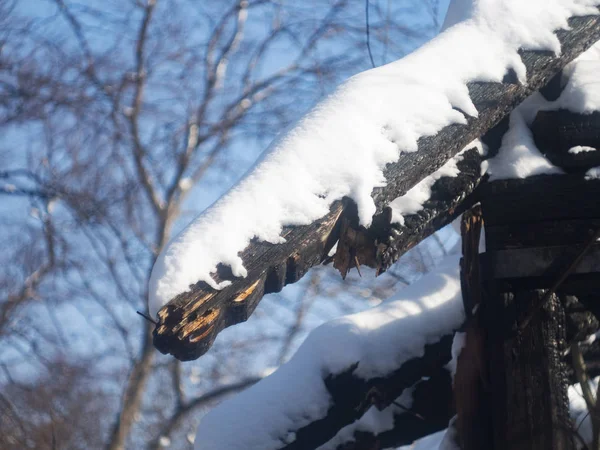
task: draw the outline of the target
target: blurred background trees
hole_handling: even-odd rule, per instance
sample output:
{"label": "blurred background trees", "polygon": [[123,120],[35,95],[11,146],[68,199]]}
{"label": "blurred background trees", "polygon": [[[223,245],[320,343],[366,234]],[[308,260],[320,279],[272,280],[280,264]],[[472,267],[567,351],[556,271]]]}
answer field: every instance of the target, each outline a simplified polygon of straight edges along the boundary
{"label": "blurred background trees", "polygon": [[[293,2],[277,0],[236,1],[160,0],[0,0],[0,301],[0,447],[8,449],[190,449],[201,413],[226,395],[248,386],[288,359],[309,330],[328,319],[372,306],[434,264],[456,239],[450,232],[422,245],[386,275],[374,281],[372,273],[360,281],[356,273],[343,284],[330,267],[309,272],[304,281],[264,300],[248,324],[225,331],[202,360],[184,365],[153,350],[150,325],[134,312],[146,310],[147,284],[154,258],[170,237],[241,177],[272,139],[344,78],[371,66],[366,40],[365,3],[340,0]],[[369,6],[369,42],[376,66],[397,59],[436,34],[447,3],[439,0],[372,1]]]}

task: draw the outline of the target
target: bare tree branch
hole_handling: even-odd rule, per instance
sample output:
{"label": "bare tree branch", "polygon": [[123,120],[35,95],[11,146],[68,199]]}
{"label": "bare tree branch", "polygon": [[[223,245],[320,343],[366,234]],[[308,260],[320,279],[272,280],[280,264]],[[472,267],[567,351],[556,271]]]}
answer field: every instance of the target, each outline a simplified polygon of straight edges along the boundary
{"label": "bare tree branch", "polygon": [[157,215],[161,215],[164,208],[164,203],[159,197],[152,176],[145,166],[144,159],[147,153],[141,140],[139,128],[139,119],[142,107],[146,75],[145,64],[145,48],[147,40],[147,34],[156,4],[156,0],[148,0],[140,26],[136,43],[135,59],[136,63],[134,77],[135,91],[130,111],[127,111],[126,115],[129,121],[133,143],[133,151],[137,172],[138,178],[144,189]]}
{"label": "bare tree branch", "polygon": [[260,381],[260,378],[248,378],[238,382],[215,388],[215,389],[184,404],[178,405],[171,416],[161,429],[155,440],[151,441],[146,449],[151,450],[160,450],[160,438],[164,436],[168,436],[175,431],[182,421],[186,418],[188,414],[199,408],[217,400],[221,397],[240,391]]}

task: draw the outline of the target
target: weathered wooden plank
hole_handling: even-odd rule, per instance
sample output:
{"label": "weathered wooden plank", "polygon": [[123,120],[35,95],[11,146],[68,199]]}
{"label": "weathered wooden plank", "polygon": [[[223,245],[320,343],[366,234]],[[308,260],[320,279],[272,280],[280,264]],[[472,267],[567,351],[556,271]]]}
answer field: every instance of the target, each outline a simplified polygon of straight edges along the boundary
{"label": "weathered wooden plank", "polygon": [[195,359],[207,351],[221,329],[227,326],[244,321],[249,317],[263,295],[281,290],[284,285],[297,281],[308,269],[324,260],[329,250],[340,237],[340,228],[343,223],[350,225],[345,232],[353,234],[353,247],[338,245],[336,257],[345,256],[346,270],[354,265],[354,258],[350,258],[350,253],[356,256],[360,264],[384,270],[397,260],[400,255],[437,230],[449,223],[475,200],[465,200],[468,194],[474,190],[482,178],[480,167],[482,158],[476,150],[466,151],[463,160],[458,163],[460,173],[457,177],[440,179],[433,186],[434,194],[419,213],[406,217],[406,226],[392,226],[383,214],[378,216],[369,231],[357,226],[355,204],[349,201],[336,202],[327,216],[307,227],[289,227],[284,230],[285,244],[276,245],[255,241],[241,254],[249,274],[245,279],[232,278],[224,267],[215,276],[216,280],[231,279],[233,284],[218,292],[203,283],[198,283],[194,289],[179,296],[159,312],[159,322],[154,332],[154,345],[164,353],[170,353],[182,360]]}
{"label": "weathered wooden plank", "polygon": [[[219,332],[227,326],[245,321],[249,317],[264,294],[281,290],[284,285],[298,280],[311,267],[321,262],[329,250],[334,244],[340,217],[344,210],[344,202],[336,202],[328,215],[306,227],[286,228],[282,234],[288,242],[278,245],[255,241],[241,254],[249,274],[245,279],[237,279],[229,286],[219,291],[211,288],[203,282],[197,283],[192,290],[180,295],[158,312],[159,322],[154,331],[154,346],[163,353],[171,353],[180,360],[190,360],[198,358],[208,350]],[[229,278],[225,267],[215,277],[218,281]]]}
{"label": "weathered wooden plank", "polygon": [[[552,163],[570,172],[585,171],[593,167],[600,166],[600,112],[595,112],[591,114],[578,114],[565,110],[556,111],[539,111],[532,125],[532,132],[537,146]],[[577,153],[570,153],[569,149],[576,146],[585,146],[597,148],[597,151],[588,151]]]}
{"label": "weathered wooden plank", "polygon": [[[449,372],[442,368],[439,373],[418,384],[413,391],[413,402],[409,411],[395,415],[393,428],[380,433],[364,432],[356,432],[351,440],[338,447],[338,450],[366,450],[395,448],[405,445],[409,445],[418,439],[447,427],[448,423],[454,414],[454,409],[452,405],[452,390]],[[591,344],[584,343],[580,344],[590,378],[600,375],[600,341],[596,341]],[[567,367],[566,373],[569,386],[578,382],[575,376],[570,355],[562,357]],[[488,431],[483,424],[488,420],[492,410],[489,407],[479,419],[482,430],[475,430],[474,436],[480,436]],[[485,450],[492,448],[490,444],[478,448]],[[464,441],[461,445],[461,450],[467,450]],[[487,386],[487,392],[491,389]]]}
{"label": "weathered wooden plank", "polygon": [[499,180],[484,184],[478,191],[482,204],[484,217],[488,226],[544,221],[590,219],[600,219],[600,180],[585,180],[582,175],[540,175],[522,179]]}
{"label": "weathered wooden plank", "polygon": [[542,309],[533,316],[525,328],[520,327],[533,309],[547,294],[542,290],[503,293],[498,292],[488,285],[486,291],[491,294],[485,299],[485,327],[487,332],[488,350],[487,354],[490,371],[494,442],[493,448],[520,450],[573,450],[572,429],[570,424],[566,384],[566,370],[561,356],[565,349],[565,325],[564,310],[557,296],[552,294]]}
{"label": "weathered wooden plank", "polygon": [[[376,189],[373,194],[378,213],[370,230],[357,229],[367,234],[375,247],[376,257],[371,259],[384,269],[404,251],[450,220],[460,202],[465,198],[469,191],[462,191],[457,200],[446,202],[443,210],[436,212],[435,216],[417,220],[417,227],[401,231],[404,236],[400,238],[392,232],[387,207],[390,201],[405,193],[418,182],[436,170],[473,140],[481,136],[498,122],[529,94],[545,85],[560,69],[600,38],[600,18],[597,16],[570,18],[570,29],[557,32],[563,52],[558,57],[542,52],[523,52],[522,56],[528,72],[528,85],[509,83],[469,83],[468,89],[479,114],[477,118],[469,118],[467,125],[453,125],[445,128],[435,136],[419,139],[419,152],[402,155],[396,163],[388,165],[385,172],[388,183],[385,188]],[[204,283],[197,283],[191,290],[176,297],[160,310],[154,334],[155,345],[162,353],[170,353],[182,360],[196,359],[209,348],[219,331],[226,326],[245,320],[265,293],[278,291],[285,284],[297,281],[309,268],[323,260],[329,248],[338,238],[340,220],[344,217],[352,223],[356,222],[350,202],[342,201],[333,203],[330,213],[318,221],[308,226],[284,228],[283,234],[288,243],[277,246],[254,241],[241,255],[249,275],[243,279],[235,279],[224,269],[217,274],[216,279],[232,279],[232,285],[221,291],[214,291]],[[469,183],[473,187],[479,182],[480,176]]]}
{"label": "weathered wooden plank", "polygon": [[[505,250],[489,251],[481,255],[487,278],[492,277],[496,280],[541,277],[558,277],[576,256],[580,250],[580,246],[552,246],[550,247],[536,247]],[[573,274],[600,274],[600,244],[595,244],[586,252],[581,261],[573,271]]]}
{"label": "weathered wooden plank", "polygon": [[558,220],[499,225],[486,225],[485,234],[486,250],[491,251],[503,249],[531,247],[541,247],[559,245],[575,245],[584,243],[591,229],[600,229],[600,219]]}

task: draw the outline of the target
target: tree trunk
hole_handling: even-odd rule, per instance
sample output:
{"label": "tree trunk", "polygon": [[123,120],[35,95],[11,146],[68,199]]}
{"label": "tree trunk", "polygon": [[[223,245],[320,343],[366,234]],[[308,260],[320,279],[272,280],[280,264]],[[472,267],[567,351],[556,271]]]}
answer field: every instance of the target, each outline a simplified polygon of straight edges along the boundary
{"label": "tree trunk", "polygon": [[117,416],[111,432],[110,438],[106,446],[106,450],[124,450],[127,438],[136,419],[136,415],[140,409],[142,398],[147,380],[151,372],[151,368],[155,353],[152,343],[152,339],[150,326],[146,326],[141,356],[134,364],[127,382],[127,387]]}

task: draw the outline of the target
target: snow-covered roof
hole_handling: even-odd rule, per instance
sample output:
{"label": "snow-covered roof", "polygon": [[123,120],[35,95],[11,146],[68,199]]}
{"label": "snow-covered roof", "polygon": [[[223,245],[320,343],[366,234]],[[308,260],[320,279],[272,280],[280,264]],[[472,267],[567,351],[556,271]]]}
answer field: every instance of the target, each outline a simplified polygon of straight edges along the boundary
{"label": "snow-covered roof", "polygon": [[[297,432],[306,426],[326,416],[333,403],[332,396],[326,385],[326,378],[343,373],[358,363],[352,375],[358,379],[367,380],[386,377],[403,366],[404,362],[425,356],[426,345],[438,342],[442,336],[451,336],[463,323],[464,317],[458,269],[458,255],[451,255],[438,268],[415,283],[403,289],[393,298],[377,307],[365,312],[336,319],[314,330],[290,361],[252,387],[217,406],[202,419],[195,442],[195,450],[272,450],[281,448],[295,441]],[[340,431],[323,449],[333,449],[360,426],[381,427],[393,425],[393,414],[399,410],[393,405],[382,412],[372,409],[362,421]],[[410,407],[411,394],[408,389],[403,398],[404,406]],[[447,362],[452,357],[448,347]]]}
{"label": "snow-covered roof", "polygon": [[471,2],[460,2],[456,17],[464,20],[451,27],[418,50],[399,61],[358,74],[344,83],[274,142],[255,166],[236,186],[198,217],[169,243],[157,259],[150,280],[149,308],[152,315],[177,295],[189,290],[190,286],[201,280],[216,289],[225,287],[230,281],[216,282],[212,275],[219,264],[229,266],[235,277],[246,277],[247,270],[239,254],[254,238],[275,244],[284,242],[280,232],[285,225],[306,225],[325,215],[334,201],[346,196],[357,202],[360,225],[369,226],[377,208],[372,197],[374,188],[385,186],[384,168],[406,154],[418,152],[420,138],[435,135],[449,125],[467,123],[468,118],[477,117],[478,111],[469,95],[468,83],[480,81],[501,83],[508,71],[513,71],[521,85],[527,83],[527,70],[518,50],[545,50],[560,54],[561,48],[555,30],[568,27],[568,19],[574,16],[598,14],[599,0],[479,0],[471,7]]}

